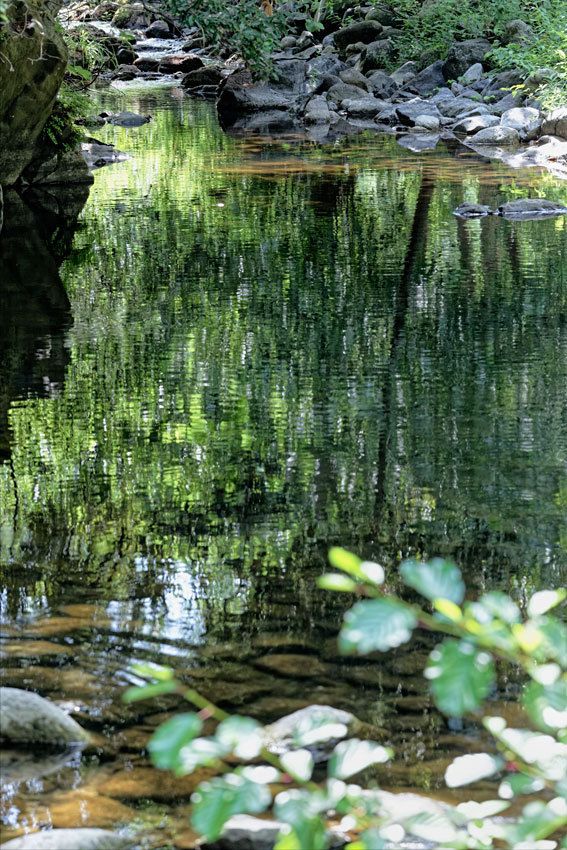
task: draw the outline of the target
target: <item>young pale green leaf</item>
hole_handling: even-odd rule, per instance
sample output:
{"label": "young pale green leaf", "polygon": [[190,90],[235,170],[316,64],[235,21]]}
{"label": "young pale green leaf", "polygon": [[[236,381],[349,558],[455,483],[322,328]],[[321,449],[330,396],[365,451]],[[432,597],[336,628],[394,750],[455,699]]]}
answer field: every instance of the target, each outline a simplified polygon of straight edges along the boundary
{"label": "young pale green leaf", "polygon": [[459,787],[470,784],[484,778],[491,776],[501,770],[504,766],[505,762],[501,758],[493,756],[487,753],[478,753],[457,757],[446,770],[445,775],[445,781],[449,788]]}
{"label": "young pale green leaf", "polygon": [[530,683],[524,692],[522,702],[529,716],[537,726],[545,730],[555,730],[567,727],[567,679],[563,678],[547,685],[543,685],[535,681]]}
{"label": "young pale green leaf", "polygon": [[345,779],[354,775],[374,764],[387,762],[392,756],[391,750],[373,742],[354,739],[340,742],[335,748],[328,765],[329,776],[340,779]]}
{"label": "young pale green leaf", "polygon": [[256,721],[251,718],[234,715],[228,718],[220,723],[216,731],[215,736],[218,741],[238,758],[247,759],[255,758],[261,751],[263,744],[263,727]]}
{"label": "young pale green leaf", "polygon": [[174,716],[159,726],[150,739],[148,747],[154,765],[161,769],[167,769],[177,772],[181,766],[180,752],[184,746],[191,742],[200,732],[202,728],[202,722],[196,713],[183,713]]}
{"label": "young pale green leaf", "polygon": [[532,596],[528,604],[528,616],[532,618],[539,617],[558,605],[567,598],[567,591],[564,589],[556,590],[545,590],[537,592]]}
{"label": "young pale green leaf", "polygon": [[359,602],[345,615],[344,623],[339,636],[339,649],[344,654],[366,654],[377,650],[384,652],[408,641],[417,623],[417,618],[413,611],[401,602],[393,599],[384,598]]}
{"label": "young pale green leaf", "polygon": [[331,591],[352,593],[356,592],[357,586],[356,582],[344,575],[339,573],[328,573],[318,578],[317,585],[322,589]]}
{"label": "young pale green leaf", "polygon": [[425,840],[440,844],[453,842],[450,846],[460,846],[459,839],[459,830],[446,813],[440,809],[438,812],[427,811],[411,816],[400,821],[407,832]]}
{"label": "young pale green leaf", "polygon": [[271,795],[268,788],[236,774],[229,774],[223,777],[216,778],[208,782],[201,783],[192,797],[192,814],[191,821],[196,830],[210,841],[217,839],[221,834],[227,821],[235,814],[257,814],[266,810],[271,802]]}
{"label": "young pale green leaf", "polygon": [[498,620],[509,625],[520,622],[521,618],[521,613],[518,607],[509,596],[499,591],[492,591],[481,596],[479,600],[470,604],[466,611],[476,618],[481,624],[485,624],[494,620]]}
{"label": "young pale green leaf", "polygon": [[328,560],[333,567],[349,574],[357,578],[361,578],[360,564],[361,566],[361,559],[353,553],[339,547],[332,547],[329,551],[328,556]]}
{"label": "young pale green leaf", "polygon": [[127,689],[124,693],[122,698],[125,703],[131,703],[157,697],[175,692],[178,689],[174,681],[163,681],[141,686],[134,686]]}
{"label": "young pale green leaf", "polygon": [[567,745],[560,742],[551,735],[533,732],[528,729],[518,729],[507,727],[495,731],[494,726],[491,722],[495,718],[485,718],[483,722],[512,755],[517,757],[527,765],[532,765],[541,770],[548,780],[558,782],[567,778]]}
{"label": "young pale green leaf", "polygon": [[371,583],[377,586],[379,586],[383,584],[385,580],[385,572],[383,567],[379,563],[368,561],[363,561],[360,566],[361,574]]}
{"label": "young pale green leaf", "polygon": [[174,677],[174,671],[170,668],[150,662],[145,663],[136,663],[131,665],[130,669],[134,674],[147,679],[151,679],[159,681],[171,681]]}
{"label": "young pale green leaf", "polygon": [[433,604],[436,611],[440,613],[443,617],[451,622],[457,623],[461,621],[463,617],[462,609],[455,603],[448,599],[443,598],[439,598],[434,600]]}
{"label": "young pale green leaf", "polygon": [[448,716],[460,717],[479,708],[489,693],[495,681],[494,662],[489,654],[479,651],[471,644],[465,641],[446,640],[431,653],[425,674],[430,681],[430,687],[438,708]]}
{"label": "young pale green leaf", "polygon": [[308,781],[311,777],[314,766],[314,760],[312,754],[307,750],[302,749],[298,750],[292,751],[283,754],[280,758],[282,765],[288,774],[298,781],[303,782]]}
{"label": "young pale green leaf", "polygon": [[400,567],[400,572],[405,584],[416,590],[423,596],[432,601],[438,599],[446,599],[456,604],[460,604],[464,598],[465,592],[465,587],[460,570],[451,562],[441,559],[434,559],[425,563],[413,560],[404,561]]}

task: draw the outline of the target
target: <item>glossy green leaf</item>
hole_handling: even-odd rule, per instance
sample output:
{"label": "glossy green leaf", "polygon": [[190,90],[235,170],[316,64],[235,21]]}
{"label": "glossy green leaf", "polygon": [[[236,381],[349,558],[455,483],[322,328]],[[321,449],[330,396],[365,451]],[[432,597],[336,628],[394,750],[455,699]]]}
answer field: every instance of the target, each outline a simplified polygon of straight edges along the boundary
{"label": "glossy green leaf", "polygon": [[567,626],[555,617],[548,615],[537,619],[537,628],[543,638],[539,654],[544,655],[546,659],[551,659],[555,660],[565,669],[567,666]]}
{"label": "glossy green leaf", "polygon": [[479,802],[471,801],[460,804],[456,807],[457,811],[461,814],[468,820],[483,820],[497,815],[508,809],[510,804],[503,800],[487,800],[489,801]]}
{"label": "glossy green leaf", "polygon": [[289,825],[297,838],[301,850],[305,848],[312,850],[326,850],[326,828],[322,813],[325,809],[322,796],[306,791],[293,790],[280,793],[276,798],[274,806],[274,814],[277,819]]}
{"label": "glossy green leaf", "polygon": [[499,786],[499,796],[506,800],[511,799],[519,795],[527,795],[539,792],[545,787],[545,782],[541,779],[521,773],[513,773],[506,777]]}
{"label": "glossy green leaf", "polygon": [[356,603],[345,616],[344,623],[339,636],[339,650],[345,654],[366,654],[377,650],[384,652],[408,641],[417,623],[417,619],[413,611],[400,602],[389,598],[373,600],[367,600]]}
{"label": "glossy green leaf", "polygon": [[150,739],[148,747],[153,762],[156,767],[163,769],[169,769],[176,772],[180,769],[181,765],[180,751],[198,735],[202,728],[202,722],[196,713],[183,713],[174,716],[159,726]]}
{"label": "glossy green leaf", "polygon": [[374,764],[385,763],[392,757],[392,750],[371,741],[366,741],[355,739],[340,742],[335,748],[328,765],[329,776],[340,779],[346,779]]}
{"label": "glossy green leaf", "polygon": [[130,670],[135,674],[141,677],[161,681],[171,681],[174,677],[174,671],[168,667],[149,662],[137,663],[131,665]]}
{"label": "glossy green leaf", "polygon": [[404,561],[400,567],[400,572],[405,584],[411,587],[429,600],[442,599],[447,599],[456,604],[460,604],[464,598],[465,592],[465,587],[460,570],[451,562],[441,559],[434,559],[426,563],[413,560]]}
{"label": "glossy green leaf", "polygon": [[508,595],[498,591],[493,591],[482,595],[478,601],[471,603],[467,606],[467,613],[475,617],[482,625],[496,619],[509,625],[520,622],[521,618],[521,613],[519,608]]}
{"label": "glossy green leaf", "polygon": [[122,698],[125,703],[131,703],[148,699],[176,692],[177,686],[175,682],[171,681],[163,681],[141,686],[134,686],[127,689],[124,693]]}
{"label": "glossy green leaf", "polygon": [[530,847],[535,845],[528,843],[541,840],[546,838],[567,825],[567,804],[565,800],[557,798],[547,803],[540,801],[534,801],[525,806],[520,817],[505,827],[505,833],[509,843],[513,846],[520,845],[524,847]]}
{"label": "glossy green leaf", "polygon": [[494,664],[490,655],[485,652],[478,651],[473,645],[465,641],[446,640],[431,653],[425,673],[430,682],[430,687],[436,703],[440,710],[449,716],[460,717],[479,708],[493,686],[495,678]]}
{"label": "glossy green leaf", "polygon": [[261,751],[263,744],[263,727],[256,721],[251,718],[234,715],[228,718],[220,723],[216,731],[215,736],[218,741],[238,758],[247,759],[255,758]]}
{"label": "glossy green leaf", "polygon": [[491,755],[487,753],[478,753],[474,754],[469,754],[455,758],[445,772],[445,781],[448,787],[458,787],[470,784],[484,778],[490,777],[499,771],[504,767],[504,762],[502,758]]}
{"label": "glossy green leaf", "polygon": [[195,829],[210,841],[217,839],[221,834],[225,824],[229,818],[236,814],[257,814],[266,810],[271,802],[271,795],[268,788],[236,774],[230,774],[201,784],[192,797],[192,812],[191,821]]}

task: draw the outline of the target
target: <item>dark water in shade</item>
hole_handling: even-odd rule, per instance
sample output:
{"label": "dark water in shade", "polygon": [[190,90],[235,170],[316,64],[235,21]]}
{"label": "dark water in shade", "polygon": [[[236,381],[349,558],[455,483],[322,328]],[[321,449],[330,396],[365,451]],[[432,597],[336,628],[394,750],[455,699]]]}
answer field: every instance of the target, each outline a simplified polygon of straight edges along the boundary
{"label": "dark water in shade", "polygon": [[[522,172],[443,151],[414,155],[389,138],[361,137],[322,148],[308,141],[230,138],[217,127],[213,107],[160,93],[130,96],[124,104],[104,94],[102,105],[153,113],[152,123],[135,130],[105,128],[95,134],[133,155],[129,161],[99,171],[70,251],[59,272],[45,267],[29,236],[19,233],[16,267],[29,288],[20,299],[9,262],[2,265],[2,352],[0,410],[0,545],[3,684],[36,689],[65,705],[98,736],[99,753],[30,781],[5,782],[2,810],[5,838],[42,826],[138,824],[153,847],[190,847],[186,806],[192,779],[181,787],[149,773],[142,751],[148,736],[173,704],[120,705],[131,660],[150,659],[169,664],[220,705],[267,721],[314,701],[344,707],[385,730],[398,756],[380,779],[388,787],[440,789],[446,760],[478,744],[475,728],[451,724],[430,709],[421,675],[427,640],[373,662],[342,661],[334,648],[343,601],[313,589],[330,544],[340,543],[384,564],[393,589],[398,561],[409,554],[452,556],[463,569],[472,593],[498,586],[522,600],[536,588],[565,584],[567,561],[567,219],[516,223],[495,218],[460,223],[451,212],[463,200],[494,204],[517,197],[540,196],[567,201],[567,185],[535,170]],[[517,685],[503,674],[495,699],[512,715]]]}

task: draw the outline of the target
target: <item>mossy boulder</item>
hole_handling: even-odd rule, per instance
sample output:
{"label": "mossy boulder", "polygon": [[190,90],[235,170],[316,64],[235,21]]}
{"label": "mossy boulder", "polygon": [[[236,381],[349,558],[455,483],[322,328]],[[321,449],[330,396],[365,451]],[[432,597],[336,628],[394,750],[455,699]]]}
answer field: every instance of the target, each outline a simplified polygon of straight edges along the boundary
{"label": "mossy boulder", "polygon": [[0,739],[15,744],[35,744],[53,747],[75,745],[86,745],[89,741],[89,735],[76,722],[57,706],[35,693],[15,688],[0,687]]}
{"label": "mossy boulder", "polygon": [[0,185],[13,185],[36,153],[36,143],[50,115],[64,75],[67,59],[67,52],[61,31],[56,26],[55,17],[60,4],[56,2],[41,2],[37,0],[28,0],[24,3],[17,0],[8,7],[6,23],[1,25],[2,47],[2,61],[0,65]]}

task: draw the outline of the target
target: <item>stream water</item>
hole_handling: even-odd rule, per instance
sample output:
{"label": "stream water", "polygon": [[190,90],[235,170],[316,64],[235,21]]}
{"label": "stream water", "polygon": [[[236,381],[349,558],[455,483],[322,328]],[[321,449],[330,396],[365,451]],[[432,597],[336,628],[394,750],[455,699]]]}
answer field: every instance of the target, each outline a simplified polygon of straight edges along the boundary
{"label": "stream water", "polygon": [[[380,769],[383,786],[441,792],[447,760],[478,745],[478,729],[441,718],[430,705],[421,671],[430,644],[424,636],[393,654],[363,662],[340,659],[334,644],[344,601],[314,589],[330,544],[339,543],[385,565],[392,589],[401,557],[449,555],[462,567],[471,593],[500,587],[521,600],[535,589],[565,584],[567,563],[567,219],[515,223],[494,217],[463,223],[451,211],[464,200],[492,204],[528,195],[567,201],[567,185],[538,170],[514,171],[461,152],[410,153],[390,138],[362,135],[323,148],[305,139],[231,138],[218,127],[213,105],[186,100],[179,90],[99,94],[99,107],[151,113],[151,123],[136,129],[103,128],[94,134],[129,154],[129,160],[98,171],[71,248],[52,287],[54,297],[11,298],[4,304],[0,488],[2,683],[39,691],[69,709],[95,735],[96,747],[79,762],[6,770],[2,784],[2,838],[49,826],[135,826],[154,848],[194,846],[186,812],[195,777],[178,781],[153,773],[143,753],[149,734],[175,706],[171,702],[122,705],[132,660],[164,662],[222,706],[267,722],[312,702],[346,708],[380,728],[396,748],[396,762]],[[512,716],[518,683],[503,675],[493,701]],[[19,257],[41,274],[31,236],[23,235]]]}

